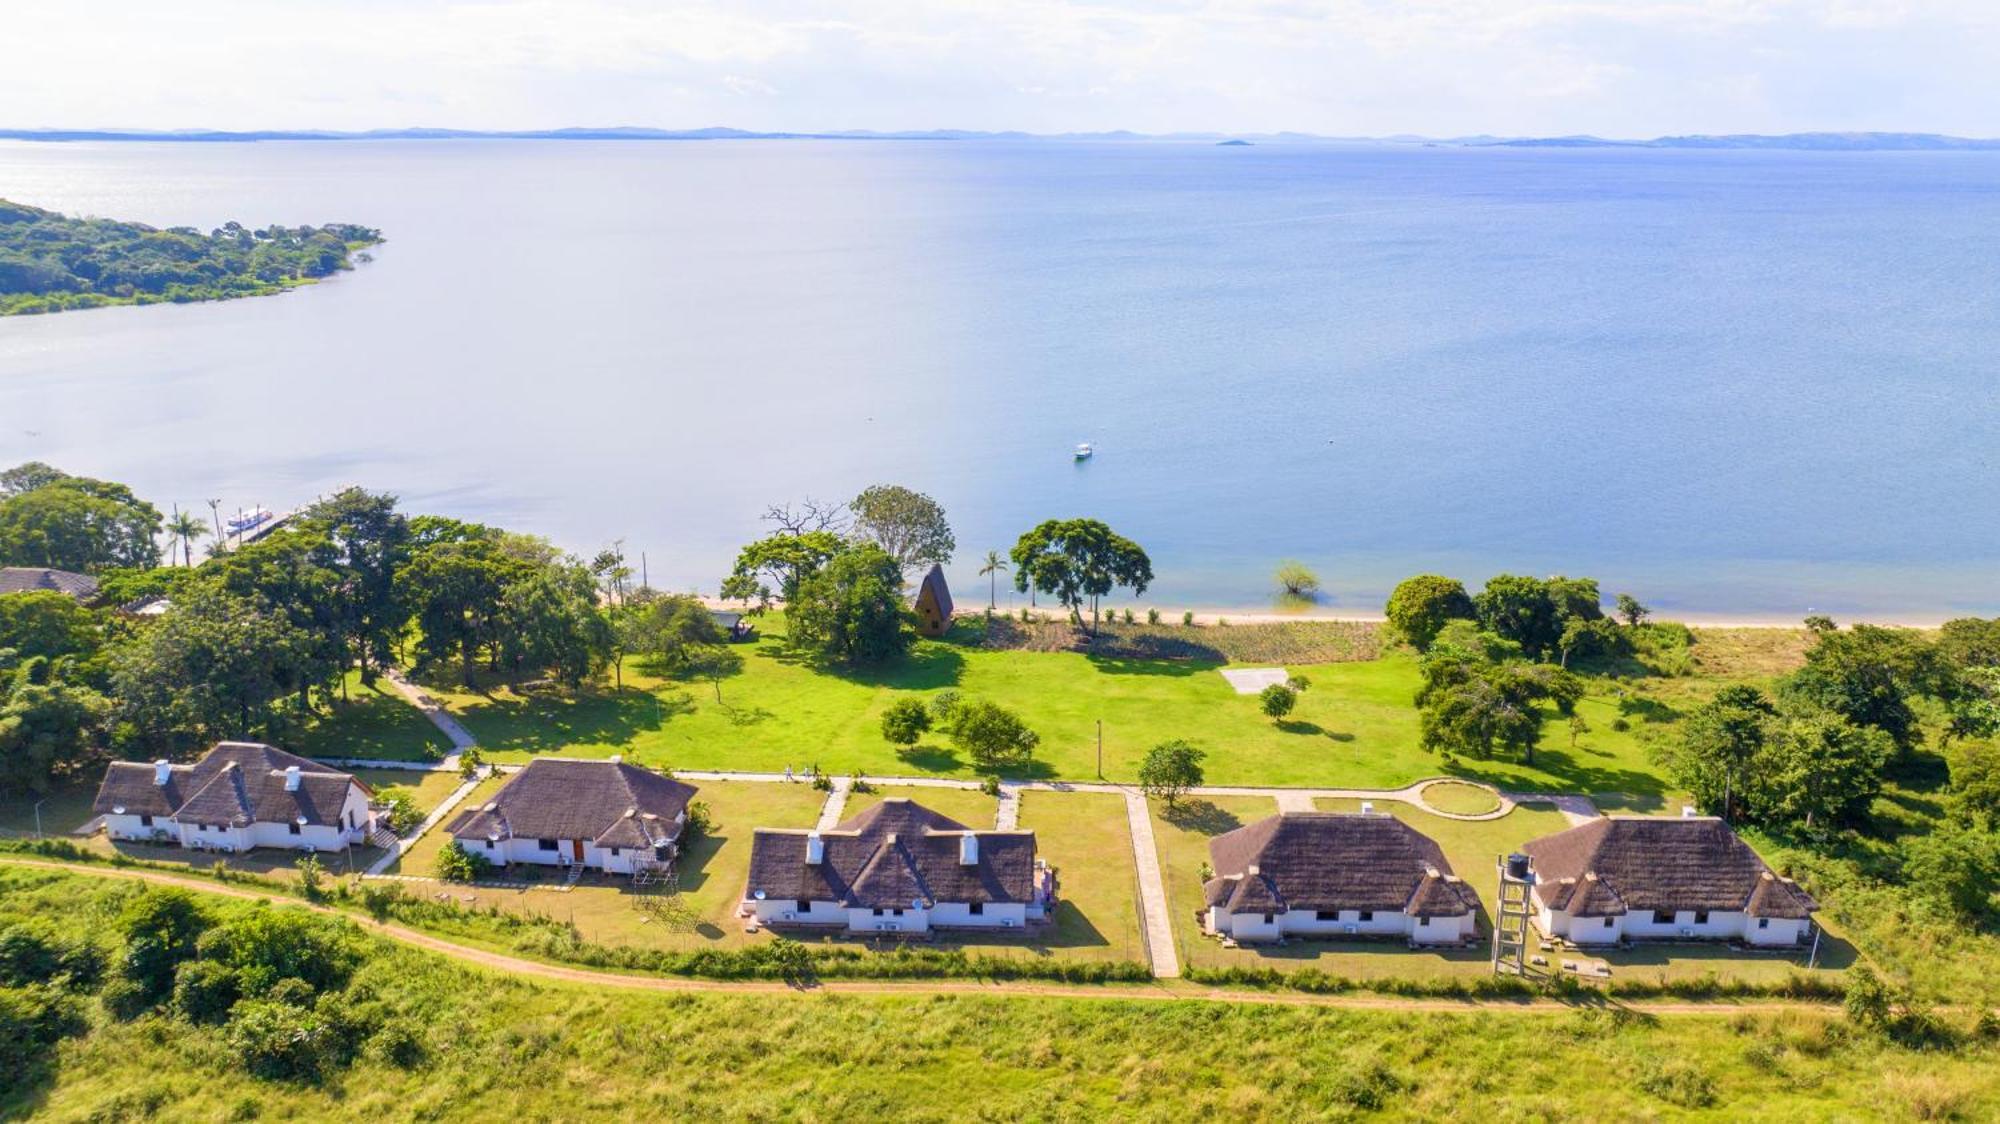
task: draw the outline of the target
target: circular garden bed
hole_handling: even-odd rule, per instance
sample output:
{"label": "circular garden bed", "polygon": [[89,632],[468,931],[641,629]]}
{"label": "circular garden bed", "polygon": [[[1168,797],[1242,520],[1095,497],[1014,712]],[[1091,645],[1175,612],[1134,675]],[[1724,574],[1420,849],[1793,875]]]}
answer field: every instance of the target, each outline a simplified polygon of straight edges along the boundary
{"label": "circular garden bed", "polygon": [[1483,786],[1461,781],[1443,781],[1423,787],[1419,795],[1424,805],[1436,811],[1460,815],[1478,815],[1498,810],[1501,801],[1495,792]]}

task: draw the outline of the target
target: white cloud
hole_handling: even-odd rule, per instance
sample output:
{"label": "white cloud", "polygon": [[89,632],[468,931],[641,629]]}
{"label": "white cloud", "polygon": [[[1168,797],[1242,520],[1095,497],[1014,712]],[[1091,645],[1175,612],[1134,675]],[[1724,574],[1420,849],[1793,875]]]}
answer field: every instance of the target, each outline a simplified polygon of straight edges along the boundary
{"label": "white cloud", "polygon": [[558,126],[576,124],[727,125],[775,129],[876,128],[1173,129],[1654,134],[1689,131],[1902,128],[1990,134],[2000,103],[2000,7],[1987,0],[1517,0],[891,0],[715,2],[700,0],[176,0],[100,0],[89,5],[29,4],[9,13],[10,65],[0,72],[0,122],[9,125],[188,127]]}

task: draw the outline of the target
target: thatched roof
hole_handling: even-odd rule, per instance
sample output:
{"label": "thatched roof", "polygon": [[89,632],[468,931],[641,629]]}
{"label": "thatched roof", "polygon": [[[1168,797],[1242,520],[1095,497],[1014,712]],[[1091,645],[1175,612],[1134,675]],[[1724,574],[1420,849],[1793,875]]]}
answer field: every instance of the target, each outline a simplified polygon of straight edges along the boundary
{"label": "thatched roof", "polygon": [[[754,834],[746,896],[777,900],[834,901],[851,908],[909,908],[944,903],[1031,902],[1035,893],[1035,834],[1031,831],[987,831],[971,829],[907,799],[891,798],[869,808],[828,831],[758,828]],[[963,839],[969,835],[976,842],[976,862],[963,863]],[[821,862],[808,862],[810,842],[815,835],[823,846]]]}
{"label": "thatched roof", "polygon": [[1631,911],[1743,911],[1753,916],[1800,919],[1817,909],[1817,903],[1793,881],[1776,876],[1750,846],[1718,818],[1610,816],[1530,842],[1523,849],[1533,862],[1537,895],[1548,908],[1584,917],[1614,916]]}
{"label": "thatched roof", "polygon": [[[195,764],[168,765],[163,785],[156,764],[114,761],[108,768],[93,805],[95,813],[167,816],[183,822],[243,826],[253,823],[304,823],[309,826],[336,825],[351,786],[361,784],[353,775],[328,768],[318,763],[260,743],[222,742]],[[287,768],[299,768],[299,788],[287,790]]]}
{"label": "thatched roof", "polygon": [[0,595],[30,592],[60,592],[80,601],[88,601],[95,597],[99,588],[98,580],[88,575],[56,569],[24,567],[0,567]]}
{"label": "thatched roof", "polygon": [[921,580],[911,603],[920,604],[928,596],[933,600],[942,618],[948,621],[954,612],[953,600],[941,565],[933,564]]}
{"label": "thatched roof", "polygon": [[517,838],[584,840],[606,847],[646,848],[674,841],[682,831],[678,819],[698,789],[679,781],[620,761],[538,757],[513,776],[488,803],[457,815],[446,830],[455,838],[479,840]]}
{"label": "thatched roof", "polygon": [[1373,813],[1288,812],[1272,816],[1214,838],[1209,845],[1215,877],[1204,886],[1205,903],[1233,913],[1358,910],[1390,911],[1433,916],[1463,916],[1476,911],[1477,899],[1471,888],[1453,874],[1438,844],[1392,816]]}

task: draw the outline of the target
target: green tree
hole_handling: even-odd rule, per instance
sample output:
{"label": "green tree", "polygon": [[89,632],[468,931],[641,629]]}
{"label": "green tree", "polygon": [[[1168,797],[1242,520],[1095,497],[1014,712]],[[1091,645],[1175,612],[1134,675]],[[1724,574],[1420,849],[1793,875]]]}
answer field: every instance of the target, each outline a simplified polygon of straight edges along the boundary
{"label": "green tree", "polygon": [[839,553],[821,570],[802,581],[788,607],[789,639],[793,646],[827,660],[848,664],[883,664],[904,656],[913,641],[901,592],[901,570],[894,558],[874,546],[860,546]]}
{"label": "green tree", "polygon": [[935,564],[948,564],[955,551],[955,539],[942,506],[929,495],[896,485],[874,485],[862,491],[848,506],[853,516],[853,531],[860,540],[873,543],[896,560],[904,574]]}
{"label": "green tree", "polygon": [[304,510],[299,521],[325,545],[326,557],[320,560],[342,574],[343,630],[353,645],[353,654],[364,684],[373,683],[377,668],[388,663],[410,617],[409,607],[396,595],[395,574],[408,558],[411,535],[409,520],[397,509],[398,497],[387,493],[371,493],[359,488],[348,488]]}
{"label": "green tree", "polygon": [[1091,608],[1091,635],[1096,635],[1099,599],[1116,588],[1131,588],[1135,596],[1143,594],[1154,578],[1149,557],[1137,544],[1116,534],[1104,522],[1088,519],[1048,520],[1022,535],[1009,555],[1015,567],[1015,586],[1024,593],[1031,588],[1055,596],[1069,611],[1074,622],[1081,628],[1083,601],[1088,597]]}
{"label": "green tree", "polygon": [[1938,822],[1930,832],[1912,837],[1904,845],[1903,881],[1920,897],[1929,900],[1959,918],[1977,922],[1994,913],[1996,892],[2000,890],[2000,835],[1972,824],[1948,820]]}
{"label": "green tree", "polygon": [[1309,599],[1317,595],[1321,587],[1320,580],[1314,571],[1301,562],[1294,560],[1286,560],[1280,563],[1276,573],[1276,579],[1281,593],[1287,597],[1297,599]]}
{"label": "green tree", "polygon": [[535,673],[548,674],[573,690],[608,667],[617,644],[612,625],[598,601],[596,580],[586,567],[571,561],[536,566],[515,575],[502,589],[495,626],[503,661],[514,674]]}
{"label": "green tree", "polygon": [[1651,610],[1629,593],[1619,593],[1616,599],[1615,606],[1617,615],[1631,628],[1637,628],[1651,614]]}
{"label": "green tree", "polygon": [[468,850],[455,840],[440,850],[434,862],[434,875],[442,881],[467,883],[477,881],[486,876],[493,864],[482,855]]}
{"label": "green tree", "polygon": [[1155,746],[1149,750],[1140,767],[1139,776],[1140,787],[1148,796],[1163,799],[1170,809],[1191,789],[1201,785],[1205,778],[1202,764],[1206,754],[1185,740],[1174,739]]}
{"label": "green tree", "polygon": [[114,736],[124,750],[147,756],[176,756],[213,742],[271,733],[274,728],[273,704],[288,695],[299,651],[310,643],[282,615],[219,589],[200,585],[190,590],[175,610],[112,655],[112,681]]}
{"label": "green tree", "polygon": [[1427,650],[1445,625],[1452,620],[1472,620],[1475,616],[1475,607],[1461,582],[1444,576],[1427,574],[1409,578],[1398,584],[1388,601],[1385,613],[1389,623],[1407,642],[1420,651]]}
{"label": "green tree", "polygon": [[1025,765],[1030,761],[1040,739],[1014,712],[984,700],[960,701],[949,710],[944,729],[958,747],[965,751],[978,768],[990,771]]}
{"label": "green tree", "polygon": [[921,698],[905,697],[892,702],[884,711],[881,722],[884,739],[893,744],[908,746],[916,744],[931,727],[931,710]]}
{"label": "green tree", "polygon": [[1991,830],[2000,830],[2000,745],[1988,740],[1958,741],[1947,752],[1950,780],[1948,801],[1952,813],[1958,817]]}
{"label": "green tree", "polygon": [[205,536],[208,532],[208,526],[191,511],[177,511],[165,525],[167,533],[181,545],[184,566],[192,568],[192,542]]}
{"label": "green tree", "polygon": [[1944,657],[1959,668],[2000,668],[2000,619],[1961,618],[1945,622],[1939,631],[1938,646]]}
{"label": "green tree", "polygon": [[1883,772],[1896,751],[1894,741],[1881,729],[1855,724],[1832,711],[1785,714],[1772,725],[1767,747],[1748,780],[1748,799],[1759,818],[1771,822],[1798,824],[1810,829],[1857,818],[1880,791]]}
{"label": "green tree", "polygon": [[1718,810],[1725,820],[1734,820],[1738,796],[1744,791],[1744,778],[1765,751],[1768,727],[1779,712],[1762,690],[1744,684],[1723,687],[1711,700],[1694,710],[1684,725],[1679,743],[1663,747],[1658,753],[1673,782],[1690,792],[1699,806]]}
{"label": "green tree", "polygon": [[1546,683],[1529,669],[1517,664],[1461,664],[1420,692],[1420,742],[1426,750],[1486,760],[1503,753],[1517,753],[1531,766],[1541,735],[1542,719],[1535,702],[1547,694]]}
{"label": "green tree", "polygon": [[33,656],[0,680],[0,789],[44,793],[61,780],[100,760],[109,702],[89,687],[67,681],[69,663]]}
{"label": "green tree", "polygon": [[1008,571],[1010,563],[996,550],[989,550],[978,572],[980,576],[989,576],[990,587],[989,592],[989,611],[997,607],[997,575]]}
{"label": "green tree", "polygon": [[336,685],[342,683],[349,645],[348,631],[351,621],[343,575],[328,565],[325,538],[308,530],[284,530],[219,557],[205,567],[196,580],[253,603],[265,611],[283,616],[293,629],[296,640],[274,671],[288,692],[295,696],[300,710],[312,709],[311,694],[315,689],[330,698]]}
{"label": "green tree", "polygon": [[1611,621],[1603,617],[1596,618],[1568,617],[1565,621],[1558,643],[1561,667],[1567,668],[1571,657],[1602,657],[1619,655],[1629,650],[1629,638]]}
{"label": "green tree", "polygon": [[21,481],[38,483],[0,498],[0,565],[42,567],[91,572],[118,566],[152,567],[160,563],[158,540],[164,521],[156,508],[137,499],[123,484],[61,474],[49,479],[45,473],[29,472]]}
{"label": "green tree", "polygon": [[1281,720],[1295,708],[1298,693],[1287,685],[1274,683],[1263,688],[1258,697],[1260,708],[1265,715],[1276,721]]}
{"label": "green tree", "polygon": [[1550,583],[1533,577],[1503,574],[1493,577],[1473,600],[1481,626],[1494,634],[1518,643],[1530,658],[1539,659],[1557,647],[1564,625],[1564,618],[1561,607],[1551,591]]}
{"label": "green tree", "polygon": [[127,903],[114,923],[126,942],[119,973],[136,987],[135,1004],[141,1007],[156,1005],[169,997],[179,965],[195,956],[198,940],[210,925],[210,918],[189,893],[178,889],[148,889]]}
{"label": "green tree", "polygon": [[796,598],[800,585],[820,571],[827,563],[847,549],[849,544],[837,533],[822,530],[797,533],[783,532],[770,535],[744,546],[740,551],[730,578],[730,596],[741,597],[742,592],[757,587],[757,575],[762,574],[777,582],[780,595],[788,606]]}
{"label": "green tree", "polygon": [[718,646],[726,643],[726,637],[709,609],[696,598],[683,595],[651,595],[636,600],[620,616],[620,630],[625,650],[651,663],[658,671],[670,675],[682,675],[693,669]]}
{"label": "green tree", "polygon": [[84,607],[68,595],[54,591],[31,591],[0,596],[0,650],[12,650],[18,658],[74,656],[85,660],[96,653],[100,644],[100,633],[97,613]]}
{"label": "green tree", "polygon": [[1888,734],[1900,751],[1910,751],[1924,739],[1911,699],[1925,695],[1949,702],[1959,697],[1964,685],[1935,645],[1914,630],[1858,625],[1848,630],[1818,630],[1814,647],[1807,652],[1805,665],[1780,685],[1781,697],[1807,706],[1833,711],[1860,725],[1872,727]]}
{"label": "green tree", "polygon": [[[465,685],[473,685],[481,648],[497,639],[504,591],[526,567],[501,549],[496,533],[482,527],[460,536],[445,537],[414,547],[407,563],[395,575],[396,596],[420,629],[417,647],[420,663],[458,660]],[[412,520],[413,532],[419,529],[419,520]]]}

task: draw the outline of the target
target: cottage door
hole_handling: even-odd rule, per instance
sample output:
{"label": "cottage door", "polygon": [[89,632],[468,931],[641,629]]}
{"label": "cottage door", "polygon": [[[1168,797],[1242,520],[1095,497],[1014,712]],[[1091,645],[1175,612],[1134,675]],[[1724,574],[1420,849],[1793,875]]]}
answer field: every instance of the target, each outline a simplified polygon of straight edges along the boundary
{"label": "cottage door", "polygon": [[584,841],[579,839],[572,841],[573,845],[573,856],[574,862],[580,865],[584,860]]}

